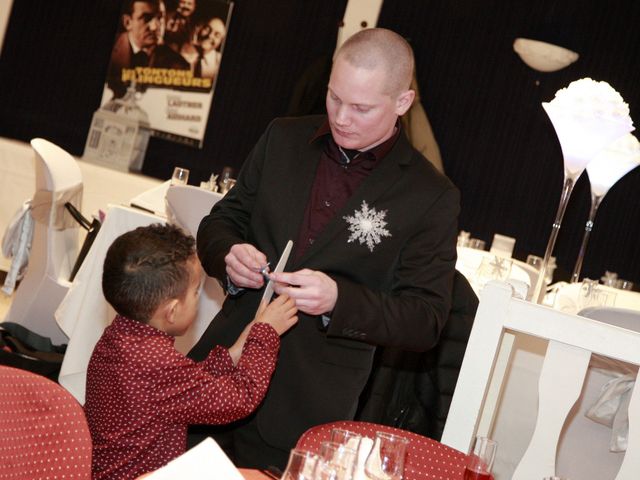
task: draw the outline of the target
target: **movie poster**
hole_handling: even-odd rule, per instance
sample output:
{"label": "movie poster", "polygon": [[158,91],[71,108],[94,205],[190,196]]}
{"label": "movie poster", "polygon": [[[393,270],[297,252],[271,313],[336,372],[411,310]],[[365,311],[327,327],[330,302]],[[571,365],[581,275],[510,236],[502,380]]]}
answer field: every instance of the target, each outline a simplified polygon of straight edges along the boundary
{"label": "movie poster", "polygon": [[233,4],[222,0],[124,0],[119,29],[112,50],[101,106],[115,99],[124,97],[128,88],[135,88],[137,105],[147,114],[152,135],[201,148],[203,141]]}

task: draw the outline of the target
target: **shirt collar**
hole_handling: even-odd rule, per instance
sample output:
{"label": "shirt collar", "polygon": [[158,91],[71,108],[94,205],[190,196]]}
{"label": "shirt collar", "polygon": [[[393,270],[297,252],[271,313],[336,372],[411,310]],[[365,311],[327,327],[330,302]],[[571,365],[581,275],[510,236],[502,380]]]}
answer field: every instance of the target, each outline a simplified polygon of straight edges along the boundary
{"label": "shirt collar", "polygon": [[[402,125],[399,118],[397,119],[395,131],[390,138],[370,149],[363,152],[367,154],[366,157],[371,157],[377,162],[386,156],[394,146],[399,136],[402,129]],[[328,117],[310,139],[309,143],[312,143],[321,138],[328,136],[328,145],[332,148],[339,148],[331,135],[331,133]]]}
{"label": "shirt collar", "polygon": [[157,336],[166,338],[175,341],[174,337],[145,323],[122,316],[117,314],[112,324],[119,330],[122,330],[134,335],[149,336]]}

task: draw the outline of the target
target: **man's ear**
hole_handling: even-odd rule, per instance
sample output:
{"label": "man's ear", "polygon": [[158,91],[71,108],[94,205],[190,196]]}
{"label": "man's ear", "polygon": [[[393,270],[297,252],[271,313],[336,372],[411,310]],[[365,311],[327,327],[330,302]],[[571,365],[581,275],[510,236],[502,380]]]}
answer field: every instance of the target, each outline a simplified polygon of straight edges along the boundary
{"label": "man's ear", "polygon": [[129,31],[131,26],[132,18],[130,15],[126,14],[124,14],[122,20],[123,26],[125,30],[125,31]]}
{"label": "man's ear", "polygon": [[415,91],[410,89],[401,93],[396,99],[396,114],[401,116],[408,111],[412,104],[415,98]]}

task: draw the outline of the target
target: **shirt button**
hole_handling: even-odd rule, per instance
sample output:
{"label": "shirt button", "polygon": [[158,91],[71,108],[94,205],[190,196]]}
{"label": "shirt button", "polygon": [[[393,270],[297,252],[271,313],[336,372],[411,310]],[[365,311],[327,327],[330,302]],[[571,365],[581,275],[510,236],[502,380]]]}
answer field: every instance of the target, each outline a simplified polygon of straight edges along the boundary
{"label": "shirt button", "polygon": [[308,242],[311,246],[314,242],[314,239],[313,238],[309,238]]}
{"label": "shirt button", "polygon": [[325,207],[329,207],[331,206],[331,202],[327,200],[325,200],[324,203]]}

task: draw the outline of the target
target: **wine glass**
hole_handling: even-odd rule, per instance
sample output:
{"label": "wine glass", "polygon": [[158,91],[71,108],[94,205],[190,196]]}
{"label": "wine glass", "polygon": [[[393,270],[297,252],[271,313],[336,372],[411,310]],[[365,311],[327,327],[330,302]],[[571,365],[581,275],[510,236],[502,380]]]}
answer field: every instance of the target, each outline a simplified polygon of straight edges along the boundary
{"label": "wine glass", "polygon": [[373,480],[402,480],[403,475],[406,452],[409,441],[407,438],[397,435],[381,432],[377,432],[374,444],[365,463],[365,472],[368,477]]}
{"label": "wine glass", "polygon": [[358,434],[349,430],[338,428],[333,428],[331,432],[330,441],[343,445],[354,450],[358,452],[361,442],[362,437]]}
{"label": "wine glass", "polygon": [[314,475],[318,458],[316,454],[303,450],[295,448],[291,450],[287,466],[280,480],[314,480]]}
{"label": "wine glass", "polygon": [[493,480],[491,473],[492,466],[494,461],[497,447],[497,442],[484,436],[476,436],[473,444],[467,458],[467,463],[465,467],[464,480]]}
{"label": "wine glass", "polygon": [[172,176],[171,181],[171,185],[186,185],[188,181],[189,175],[189,170],[185,168],[179,167],[175,167]]}
{"label": "wine glass", "polygon": [[354,475],[356,463],[356,450],[350,448],[345,445],[336,442],[326,441],[321,443],[319,451],[314,480],[352,480]]}

